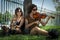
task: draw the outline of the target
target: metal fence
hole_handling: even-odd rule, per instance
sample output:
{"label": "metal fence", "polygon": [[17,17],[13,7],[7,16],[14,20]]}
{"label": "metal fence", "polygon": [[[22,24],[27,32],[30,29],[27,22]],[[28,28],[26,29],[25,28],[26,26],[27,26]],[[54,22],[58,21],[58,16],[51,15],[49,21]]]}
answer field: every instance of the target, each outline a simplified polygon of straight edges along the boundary
{"label": "metal fence", "polygon": [[[0,24],[9,24],[10,23],[10,19],[8,18],[12,18],[14,14],[16,8],[19,7],[23,10],[23,1],[25,0],[0,0]],[[60,23],[60,16],[55,16],[57,17],[53,20],[51,20],[47,23],[50,24],[59,25]],[[58,13],[59,12],[55,12],[57,15]],[[50,14],[48,12],[45,13]],[[45,10],[48,11],[48,9]],[[52,12],[53,11],[49,10],[50,11]],[[2,16],[2,17],[1,18],[1,16]],[[54,12],[53,12],[53,13],[54,13]]]}
{"label": "metal fence", "polygon": [[15,12],[15,10],[17,7],[21,7],[19,8],[23,9],[23,1],[25,0],[0,0],[0,27],[2,23],[3,26],[3,24],[8,25],[10,24],[10,20],[13,16]]}

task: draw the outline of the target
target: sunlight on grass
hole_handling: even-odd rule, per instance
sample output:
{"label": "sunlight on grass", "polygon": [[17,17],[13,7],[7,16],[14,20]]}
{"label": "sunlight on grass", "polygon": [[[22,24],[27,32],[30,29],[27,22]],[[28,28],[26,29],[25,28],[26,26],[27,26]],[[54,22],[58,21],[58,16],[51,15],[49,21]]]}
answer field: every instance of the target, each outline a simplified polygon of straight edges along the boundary
{"label": "sunlight on grass", "polygon": [[60,26],[42,26],[41,28],[46,30],[51,29],[60,29]]}

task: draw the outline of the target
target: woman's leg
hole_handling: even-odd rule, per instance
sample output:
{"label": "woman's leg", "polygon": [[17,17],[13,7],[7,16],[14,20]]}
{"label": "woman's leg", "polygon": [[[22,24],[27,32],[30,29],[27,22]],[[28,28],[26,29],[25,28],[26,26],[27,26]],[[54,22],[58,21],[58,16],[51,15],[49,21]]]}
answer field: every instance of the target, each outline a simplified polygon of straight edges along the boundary
{"label": "woman's leg", "polygon": [[48,31],[42,29],[38,27],[34,27],[30,32],[30,34],[37,34],[48,35]]}
{"label": "woman's leg", "polygon": [[9,35],[9,28],[6,26],[2,26],[2,30],[4,35]]}
{"label": "woman's leg", "polygon": [[21,32],[20,28],[16,28],[16,33],[21,33]]}

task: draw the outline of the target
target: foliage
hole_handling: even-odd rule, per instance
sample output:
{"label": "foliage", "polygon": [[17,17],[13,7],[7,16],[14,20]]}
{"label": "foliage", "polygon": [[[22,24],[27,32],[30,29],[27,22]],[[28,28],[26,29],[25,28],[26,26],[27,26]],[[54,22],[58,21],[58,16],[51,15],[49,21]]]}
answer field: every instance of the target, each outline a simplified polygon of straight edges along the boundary
{"label": "foliage", "polygon": [[53,0],[54,3],[56,8],[56,11],[60,11],[60,1],[58,0]]}
{"label": "foliage", "polygon": [[0,13],[0,24],[2,20],[2,13]]}
{"label": "foliage", "polygon": [[6,22],[10,21],[12,17],[12,16],[7,10],[4,14],[0,13],[0,23],[5,24],[6,24]]}

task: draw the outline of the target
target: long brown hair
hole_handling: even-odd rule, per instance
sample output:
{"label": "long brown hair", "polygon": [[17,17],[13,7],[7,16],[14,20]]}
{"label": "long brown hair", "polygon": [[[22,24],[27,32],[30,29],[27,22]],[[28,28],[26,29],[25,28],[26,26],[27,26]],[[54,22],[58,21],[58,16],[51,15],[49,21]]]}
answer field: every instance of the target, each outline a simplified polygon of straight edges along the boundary
{"label": "long brown hair", "polygon": [[27,11],[28,9],[28,14],[30,14],[33,8],[34,8],[35,6],[37,11],[37,6],[35,4],[31,4],[30,6],[29,4]]}
{"label": "long brown hair", "polygon": [[18,13],[20,9],[21,13],[21,16],[23,16],[23,14],[22,9],[18,7],[18,8],[15,9],[15,14],[17,17],[17,11]]}

